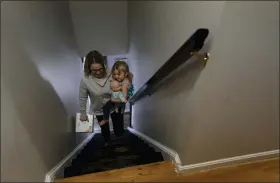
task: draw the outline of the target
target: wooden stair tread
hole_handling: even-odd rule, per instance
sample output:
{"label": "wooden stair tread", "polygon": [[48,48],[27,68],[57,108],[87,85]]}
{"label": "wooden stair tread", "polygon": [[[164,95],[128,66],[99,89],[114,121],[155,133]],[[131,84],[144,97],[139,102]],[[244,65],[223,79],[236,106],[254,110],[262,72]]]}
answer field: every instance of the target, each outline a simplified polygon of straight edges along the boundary
{"label": "wooden stair tread", "polygon": [[270,159],[259,161],[251,162],[243,164],[231,165],[228,166],[191,173],[186,172],[177,174],[174,170],[174,166],[173,166],[171,161],[160,162],[120,169],[97,173],[62,179],[59,179],[54,182],[279,182],[279,158]]}
{"label": "wooden stair tread", "polygon": [[54,182],[133,182],[131,181],[140,182],[152,180],[155,181],[159,179],[164,175],[169,175],[176,176],[175,168],[172,163],[171,161],[162,161],[164,162],[160,162],[143,165],[136,166],[113,170],[108,171],[89,174],[78,176],[61,179],[58,179]]}

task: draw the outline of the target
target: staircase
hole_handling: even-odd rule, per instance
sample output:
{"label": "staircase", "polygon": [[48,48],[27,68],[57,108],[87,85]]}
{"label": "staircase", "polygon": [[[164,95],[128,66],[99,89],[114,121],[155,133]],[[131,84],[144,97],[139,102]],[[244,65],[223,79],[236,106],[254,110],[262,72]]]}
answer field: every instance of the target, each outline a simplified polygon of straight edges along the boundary
{"label": "staircase", "polygon": [[101,134],[96,134],[90,142],[89,142],[72,162],[70,166],[65,169],[64,174],[64,178],[100,172],[123,168],[163,161],[162,153],[157,152],[144,141],[140,139],[128,131],[126,131],[122,137],[116,138],[113,134],[111,135],[112,141],[108,146],[104,146],[104,142],[103,138]]}

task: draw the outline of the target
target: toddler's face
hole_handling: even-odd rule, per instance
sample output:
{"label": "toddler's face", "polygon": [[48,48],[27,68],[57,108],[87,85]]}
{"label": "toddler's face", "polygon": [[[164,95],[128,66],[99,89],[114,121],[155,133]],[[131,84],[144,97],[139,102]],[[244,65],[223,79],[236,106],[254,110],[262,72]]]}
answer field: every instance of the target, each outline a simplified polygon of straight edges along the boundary
{"label": "toddler's face", "polygon": [[124,80],[126,75],[125,72],[121,71],[117,69],[116,68],[113,72],[113,78],[118,81],[121,82]]}
{"label": "toddler's face", "polygon": [[121,89],[121,87],[118,81],[114,80],[111,82],[111,89],[114,91],[120,91]]}

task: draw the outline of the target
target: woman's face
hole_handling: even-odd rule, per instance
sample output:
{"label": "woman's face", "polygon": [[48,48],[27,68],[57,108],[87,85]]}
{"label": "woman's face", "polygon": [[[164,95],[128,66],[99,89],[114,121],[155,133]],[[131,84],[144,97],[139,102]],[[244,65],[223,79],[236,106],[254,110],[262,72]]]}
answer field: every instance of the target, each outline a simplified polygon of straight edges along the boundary
{"label": "woman's face", "polygon": [[91,72],[92,75],[97,78],[103,78],[105,74],[105,69],[102,65],[97,63],[93,63],[90,68]]}

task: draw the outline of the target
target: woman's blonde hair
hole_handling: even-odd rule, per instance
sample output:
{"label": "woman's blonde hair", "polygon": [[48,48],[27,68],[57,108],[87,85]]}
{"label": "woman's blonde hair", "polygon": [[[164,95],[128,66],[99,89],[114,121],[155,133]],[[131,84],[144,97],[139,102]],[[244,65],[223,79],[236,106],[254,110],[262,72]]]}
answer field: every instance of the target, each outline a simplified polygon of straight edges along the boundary
{"label": "woman's blonde hair", "polygon": [[131,84],[133,79],[133,74],[130,72],[128,64],[124,61],[116,61],[113,66],[112,68],[112,72],[114,72],[114,70],[117,70],[122,71],[128,74],[127,75],[127,76]]}

